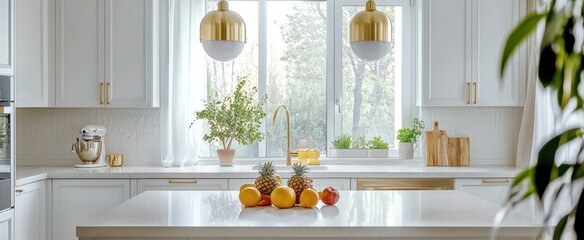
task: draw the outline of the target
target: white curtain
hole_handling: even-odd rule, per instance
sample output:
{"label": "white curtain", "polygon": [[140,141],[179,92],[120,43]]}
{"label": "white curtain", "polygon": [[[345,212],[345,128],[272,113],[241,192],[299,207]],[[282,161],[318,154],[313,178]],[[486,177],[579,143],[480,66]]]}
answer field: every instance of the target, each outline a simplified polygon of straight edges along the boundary
{"label": "white curtain", "polygon": [[163,167],[175,167],[195,165],[197,161],[197,149],[203,144],[196,135],[202,128],[200,120],[191,126],[194,119],[194,112],[202,108],[203,104],[201,100],[206,98],[206,71],[205,54],[199,40],[199,30],[200,22],[205,13],[205,0],[169,0],[168,5],[168,65],[167,82],[163,84],[163,91],[169,94],[161,101],[163,117],[162,126],[163,142],[166,146],[162,147]]}

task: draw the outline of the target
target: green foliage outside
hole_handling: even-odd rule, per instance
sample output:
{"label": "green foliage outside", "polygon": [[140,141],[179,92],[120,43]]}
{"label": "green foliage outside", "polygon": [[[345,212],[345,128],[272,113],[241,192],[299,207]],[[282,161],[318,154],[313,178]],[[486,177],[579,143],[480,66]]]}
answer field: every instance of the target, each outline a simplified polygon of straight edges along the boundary
{"label": "green foliage outside", "polygon": [[[500,226],[504,216],[519,203],[534,196],[539,200],[540,206],[549,206],[552,210],[559,204],[564,204],[570,207],[569,212],[561,217],[559,221],[553,222],[554,218],[550,217],[554,211],[544,212],[545,226],[553,226],[553,240],[560,239],[566,232],[575,233],[577,239],[584,239],[584,207],[579,205],[584,203],[584,187],[582,183],[584,179],[584,167],[583,160],[584,150],[583,131],[581,127],[566,129],[565,122],[576,114],[584,109],[584,101],[581,92],[581,79],[584,72],[582,40],[577,40],[576,36],[581,35],[584,31],[581,1],[569,0],[562,3],[554,1],[549,2],[549,7],[544,11],[540,13],[535,12],[527,14],[511,33],[507,39],[502,57],[500,73],[503,74],[508,60],[512,58],[514,52],[535,30],[541,21],[545,23],[543,38],[541,38],[538,71],[539,83],[554,93],[556,102],[559,112],[554,116],[558,126],[554,129],[562,129],[558,135],[554,136],[540,148],[536,164],[520,172],[513,181],[506,201],[496,220],[496,226]],[[569,201],[559,202],[560,196],[564,193],[569,196],[579,196],[577,201]],[[570,145],[575,146],[579,149],[577,154],[568,154],[567,150]]]}
{"label": "green foliage outside", "polygon": [[351,146],[351,142],[352,140],[350,135],[343,135],[336,138],[335,139],[332,143],[334,148],[337,149],[349,149]]}
{"label": "green foliage outside", "polygon": [[197,120],[202,119],[207,119],[209,126],[209,132],[203,136],[203,140],[211,143],[215,141],[222,143],[223,149],[230,149],[234,140],[243,145],[257,141],[261,141],[264,137],[264,133],[260,129],[262,121],[266,115],[262,107],[265,103],[267,97],[264,97],[258,101],[254,101],[257,94],[257,88],[246,89],[248,82],[247,78],[242,78],[237,85],[233,95],[223,98],[224,99],[205,103],[205,109],[195,113]]}
{"label": "green foliage outside", "polygon": [[425,123],[417,118],[414,118],[412,122],[412,127],[410,128],[403,128],[398,130],[396,138],[399,142],[405,143],[406,142],[417,143],[418,139],[421,135],[425,127]]}
{"label": "green foliage outside", "polygon": [[388,143],[384,141],[381,137],[374,137],[374,139],[368,142],[368,145],[370,149],[388,149]]}

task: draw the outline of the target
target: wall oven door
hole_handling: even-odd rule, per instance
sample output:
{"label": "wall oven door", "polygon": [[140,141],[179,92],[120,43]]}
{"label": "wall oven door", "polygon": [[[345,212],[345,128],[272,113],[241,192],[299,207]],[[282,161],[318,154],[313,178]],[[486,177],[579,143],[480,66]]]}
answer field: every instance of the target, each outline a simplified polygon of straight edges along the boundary
{"label": "wall oven door", "polygon": [[0,76],[0,212],[1,212],[11,209],[14,205],[14,179],[15,153],[13,143],[14,145],[14,103],[12,99],[13,94],[12,83],[12,77],[4,76]]}

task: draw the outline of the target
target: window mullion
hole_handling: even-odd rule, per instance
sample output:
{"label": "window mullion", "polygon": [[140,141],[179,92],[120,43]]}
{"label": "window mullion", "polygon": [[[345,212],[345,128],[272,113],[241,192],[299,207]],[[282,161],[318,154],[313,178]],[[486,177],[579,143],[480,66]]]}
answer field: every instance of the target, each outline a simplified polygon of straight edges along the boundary
{"label": "window mullion", "polygon": [[[259,0],[258,5],[258,14],[259,12],[258,21],[258,78],[258,88],[259,96],[264,96],[267,92],[267,32],[267,4],[266,0]],[[267,139],[263,139],[259,144],[259,157],[267,157]],[[261,131],[267,134],[267,128],[268,118],[270,114],[265,104],[262,109],[267,113],[262,122]]]}

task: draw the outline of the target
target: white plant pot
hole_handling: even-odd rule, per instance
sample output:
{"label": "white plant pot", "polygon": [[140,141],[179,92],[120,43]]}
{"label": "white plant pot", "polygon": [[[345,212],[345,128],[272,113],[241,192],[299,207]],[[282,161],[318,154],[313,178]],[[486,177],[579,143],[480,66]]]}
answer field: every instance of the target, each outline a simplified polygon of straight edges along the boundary
{"label": "white plant pot", "polygon": [[367,156],[367,149],[329,149],[327,153],[327,157],[336,158],[366,158]]}
{"label": "white plant pot", "polygon": [[388,158],[389,154],[389,149],[367,149],[367,157],[370,158]]}
{"label": "white plant pot", "polygon": [[399,159],[413,159],[414,151],[414,144],[410,142],[400,142],[398,146],[398,155]]}
{"label": "white plant pot", "polygon": [[217,154],[220,166],[232,166],[234,161],[235,150],[231,149],[217,149]]}

